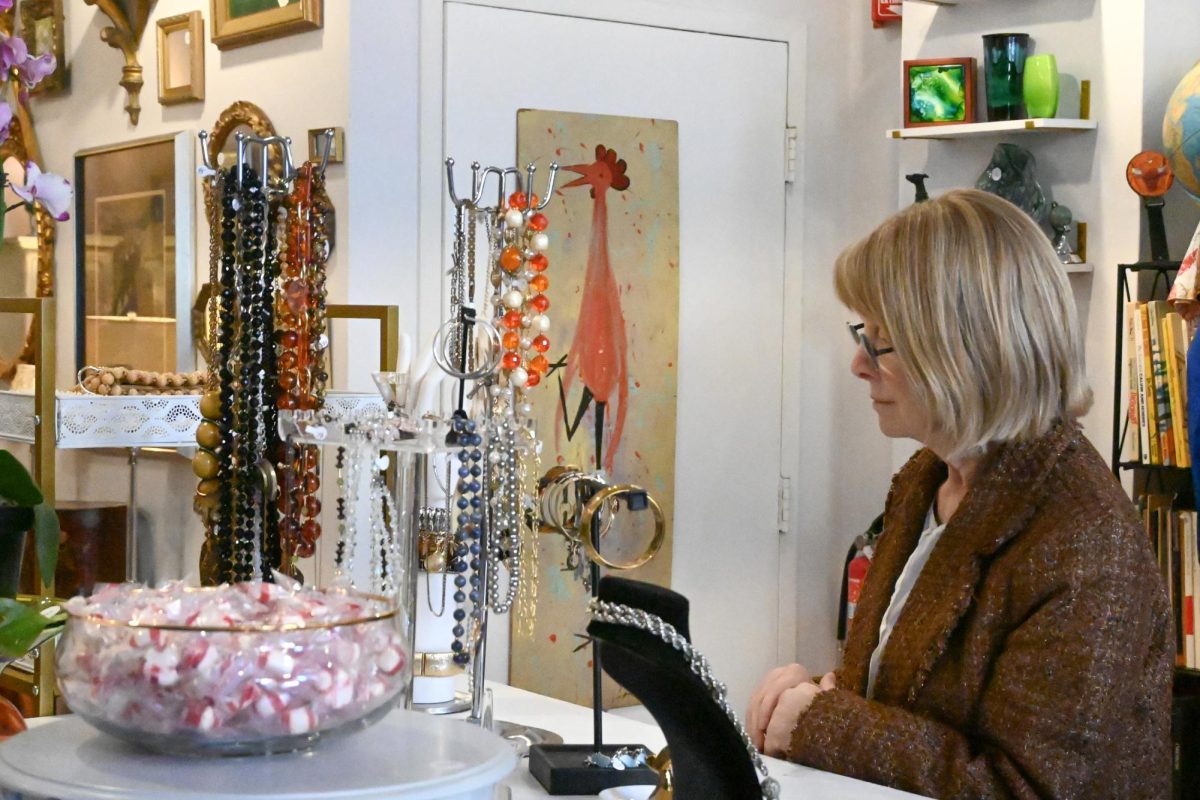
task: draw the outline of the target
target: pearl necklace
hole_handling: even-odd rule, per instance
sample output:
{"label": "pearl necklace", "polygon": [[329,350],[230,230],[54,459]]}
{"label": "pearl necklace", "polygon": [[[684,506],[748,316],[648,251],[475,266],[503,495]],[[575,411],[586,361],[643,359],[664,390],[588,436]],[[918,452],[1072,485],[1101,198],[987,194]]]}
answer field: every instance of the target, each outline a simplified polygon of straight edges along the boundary
{"label": "pearl necklace", "polygon": [[592,599],[589,605],[589,613],[594,621],[630,627],[649,633],[681,653],[691,669],[708,691],[711,698],[727,717],[738,734],[755,768],[764,777],[760,784],[765,800],[777,800],[780,796],[780,787],[777,780],[770,777],[761,756],[753,744],[748,733],[729,704],[727,698],[727,686],[713,677],[710,664],[676,628],[658,616],[629,606],[596,599]]}

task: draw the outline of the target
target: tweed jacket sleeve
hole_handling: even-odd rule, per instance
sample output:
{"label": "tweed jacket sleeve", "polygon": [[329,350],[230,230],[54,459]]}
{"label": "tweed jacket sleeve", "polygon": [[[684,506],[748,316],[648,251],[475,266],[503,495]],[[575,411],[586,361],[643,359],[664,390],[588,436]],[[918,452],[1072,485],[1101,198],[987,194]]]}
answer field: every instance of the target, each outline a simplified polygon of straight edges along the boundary
{"label": "tweed jacket sleeve", "polygon": [[1092,798],[1155,798],[1169,795],[1169,711],[1173,648],[1168,605],[1149,546],[1127,498],[1096,452],[1073,426],[1062,426],[1038,441],[1004,447],[990,460],[948,524],[914,588],[881,658],[873,699],[864,698],[867,665],[878,638],[878,627],[898,576],[920,535],[921,522],[946,469],[929,451],[922,451],[897,475],[887,504],[883,533],[849,635],[837,689],[819,694],[794,731],[789,758],[818,768],[935,797]]}

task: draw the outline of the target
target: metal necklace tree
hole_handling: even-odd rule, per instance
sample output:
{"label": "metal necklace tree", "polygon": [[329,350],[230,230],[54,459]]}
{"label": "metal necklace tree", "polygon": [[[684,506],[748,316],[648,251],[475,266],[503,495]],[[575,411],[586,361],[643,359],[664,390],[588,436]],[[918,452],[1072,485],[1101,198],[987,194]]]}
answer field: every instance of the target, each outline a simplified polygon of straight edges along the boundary
{"label": "metal necklace tree", "polygon": [[[446,159],[447,183],[454,214],[448,317],[434,337],[433,358],[457,383],[451,428],[445,440],[457,480],[452,486],[450,564],[454,587],[453,662],[473,666],[472,719],[483,717],[483,678],[488,610],[506,614],[516,603],[531,614],[532,597],[522,594],[536,568],[536,491],[532,485],[538,471],[540,446],[533,421],[530,390],[538,385],[550,366],[544,354],[549,348],[548,280],[548,220],[542,212],[552,195],[558,164],[551,164],[543,200],[531,192],[537,167],[529,164],[523,177],[516,168],[471,166],[471,193],[463,198],[457,194],[453,159]],[[490,178],[496,182],[496,205],[481,205]],[[484,242],[480,259],[480,231]]]}
{"label": "metal necklace tree", "polygon": [[[282,443],[278,431],[278,410],[317,410],[323,405],[327,375],[323,360],[328,343],[325,327],[325,265],[330,251],[323,177],[333,132],[326,132],[322,164],[307,163],[294,170],[288,137],[237,135],[236,165],[220,171],[208,163],[207,133],[200,134],[206,172],[220,201],[210,209],[210,282],[217,293],[209,308],[209,379],[200,410],[204,418],[197,431],[198,450],[192,464],[199,481],[194,506],[205,522],[206,534],[200,562],[202,584],[273,579],[276,569],[300,579],[296,559],[311,556],[320,531],[316,448]],[[279,164],[270,160],[278,152]]]}

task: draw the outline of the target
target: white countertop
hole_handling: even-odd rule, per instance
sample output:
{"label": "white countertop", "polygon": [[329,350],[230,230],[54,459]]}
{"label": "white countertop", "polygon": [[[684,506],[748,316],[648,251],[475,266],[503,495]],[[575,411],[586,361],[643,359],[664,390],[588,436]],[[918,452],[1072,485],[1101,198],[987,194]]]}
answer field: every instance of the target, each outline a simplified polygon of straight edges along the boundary
{"label": "white countertop", "polygon": [[[561,735],[566,743],[586,743],[592,740],[592,709],[489,681],[488,687],[492,689],[494,719],[540,727]],[[770,774],[780,782],[783,800],[897,800],[921,796],[771,758],[764,758]],[[607,712],[604,716],[604,734],[606,742],[643,744],[656,751],[665,745],[665,739],[658,727]],[[503,783],[511,789],[511,800],[547,797],[541,786],[529,773],[527,758]],[[570,800],[572,796],[558,796]]]}
{"label": "white countertop", "polygon": [[[589,743],[592,738],[592,709],[490,681],[487,686],[493,693],[493,712],[495,720],[534,726],[558,733],[567,744]],[[784,800],[898,800],[920,796],[771,758],[764,758],[770,774],[780,782]],[[642,744],[656,751],[665,746],[665,739],[657,726],[611,713],[604,713],[605,741],[611,743]],[[524,800],[547,797],[545,791],[528,772],[528,759],[521,759],[517,769],[502,782],[511,795],[499,794],[497,800]],[[31,727],[50,721],[53,717],[28,720]],[[572,796],[558,796],[566,800],[572,800]]]}

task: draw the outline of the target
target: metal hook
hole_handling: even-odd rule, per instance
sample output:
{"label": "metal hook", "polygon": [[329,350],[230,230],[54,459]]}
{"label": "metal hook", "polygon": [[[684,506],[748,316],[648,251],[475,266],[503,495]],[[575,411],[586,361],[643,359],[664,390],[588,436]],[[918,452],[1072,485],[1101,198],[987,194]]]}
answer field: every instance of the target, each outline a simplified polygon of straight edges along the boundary
{"label": "metal hook", "polygon": [[520,171],[515,167],[507,167],[502,172],[498,195],[498,208],[503,208],[508,193],[507,188],[507,178],[510,174],[514,176],[516,185],[515,191],[522,191],[522,181]]}
{"label": "metal hook", "polygon": [[[319,174],[324,177],[334,145],[335,131],[331,128],[327,128],[319,135],[324,141],[325,146],[321,150],[321,159],[319,169]],[[320,146],[320,141],[317,145]]]}
{"label": "metal hook", "polygon": [[466,200],[460,200],[455,189],[454,173],[453,169],[455,162],[452,157],[448,157],[445,162],[448,188],[449,194],[453,205],[457,208],[461,208],[466,204]]}
{"label": "metal hook", "polygon": [[473,205],[478,207],[483,195],[489,175],[495,175],[499,178],[502,188],[503,184],[503,173],[501,169],[493,166],[489,166],[482,171],[481,180],[478,189],[473,198]]}
{"label": "metal hook", "polygon": [[216,169],[210,160],[208,149],[208,143],[209,135],[207,131],[201,130],[198,134],[201,147],[201,158],[203,166],[210,172],[215,172]]}
{"label": "metal hook", "polygon": [[[549,204],[554,191],[554,187],[557,174],[560,168],[558,162],[552,162],[549,168],[549,172],[547,186],[541,200],[534,210],[539,211],[543,209]],[[531,163],[530,168],[530,189],[532,192],[532,172],[533,166]]]}
{"label": "metal hook", "polygon": [[237,174],[239,187],[243,183],[245,159],[248,136],[244,133],[240,132],[234,135],[237,143]]}

